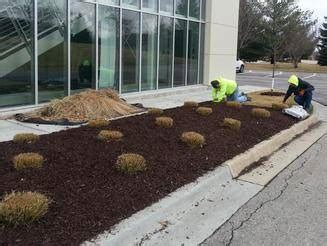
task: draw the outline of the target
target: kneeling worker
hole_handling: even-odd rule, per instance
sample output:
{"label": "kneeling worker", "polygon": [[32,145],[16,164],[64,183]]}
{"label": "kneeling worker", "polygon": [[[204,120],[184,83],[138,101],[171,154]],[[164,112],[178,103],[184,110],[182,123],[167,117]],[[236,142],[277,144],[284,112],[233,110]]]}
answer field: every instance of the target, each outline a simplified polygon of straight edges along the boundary
{"label": "kneeling worker", "polygon": [[212,92],[213,102],[221,102],[226,100],[229,101],[236,101],[242,103],[247,101],[248,100],[247,96],[243,93],[240,92],[237,84],[235,81],[229,80],[221,77],[216,80],[212,81],[211,84],[213,88]]}
{"label": "kneeling worker", "polygon": [[312,100],[312,92],[316,89],[311,84],[301,79],[294,75],[293,75],[289,78],[288,83],[289,81],[289,87],[283,101],[285,103],[289,97],[293,94],[296,95],[294,99],[296,103],[302,106],[309,113],[311,112],[312,108],[311,102]]}

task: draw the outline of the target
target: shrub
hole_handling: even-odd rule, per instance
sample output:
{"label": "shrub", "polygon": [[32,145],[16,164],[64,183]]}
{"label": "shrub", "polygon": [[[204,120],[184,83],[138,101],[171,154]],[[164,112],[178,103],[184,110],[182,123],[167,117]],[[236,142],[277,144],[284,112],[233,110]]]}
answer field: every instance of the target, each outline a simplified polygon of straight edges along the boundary
{"label": "shrub", "polygon": [[40,137],[38,135],[31,133],[24,133],[20,134],[16,134],[13,139],[13,142],[18,143],[34,143],[38,141]]}
{"label": "shrub", "polygon": [[98,139],[103,141],[120,140],[122,137],[123,139],[123,134],[119,131],[114,131],[105,130],[101,131],[98,135]]}
{"label": "shrub", "polygon": [[119,156],[116,163],[117,167],[117,169],[128,174],[134,174],[138,172],[145,171],[147,167],[145,158],[142,156],[138,154],[134,154],[130,153],[128,154],[124,154]]}
{"label": "shrub", "polygon": [[206,107],[199,107],[196,111],[197,113],[203,116],[210,116],[208,115],[212,114],[213,110],[212,112],[212,108]]}
{"label": "shrub", "polygon": [[223,126],[227,127],[235,131],[239,131],[241,127],[241,121],[230,118],[225,118],[223,124]]}
{"label": "shrub", "polygon": [[20,170],[27,168],[41,168],[43,164],[44,160],[43,156],[37,153],[22,153],[14,157],[13,161],[15,169]]}
{"label": "shrub", "polygon": [[226,106],[234,108],[239,109],[242,107],[242,104],[238,102],[234,101],[228,101],[227,103],[226,101]]}
{"label": "shrub", "polygon": [[195,148],[202,148],[205,142],[205,138],[201,134],[194,132],[184,132],[181,137],[181,140],[185,143],[189,145],[190,147]]}
{"label": "shrub", "polygon": [[284,103],[274,103],[273,102],[272,107],[274,110],[279,110],[279,111],[290,107],[286,104]]}
{"label": "shrub", "polygon": [[256,108],[252,109],[252,112],[251,112],[254,117],[259,118],[267,118],[271,117],[271,113],[268,110],[260,108]]}
{"label": "shrub", "polygon": [[164,128],[171,128],[173,126],[173,122],[174,122],[172,118],[168,117],[157,117],[155,123],[157,125]]}
{"label": "shrub", "polygon": [[110,122],[104,119],[98,119],[94,120],[91,120],[88,122],[88,126],[94,128],[99,128],[108,126],[110,123]]}
{"label": "shrub", "polygon": [[13,226],[26,225],[38,220],[42,217],[47,213],[50,202],[48,198],[40,193],[34,192],[14,192],[9,194],[4,197],[0,203],[0,224],[9,225]]}
{"label": "shrub", "polygon": [[148,114],[155,115],[161,115],[165,112],[161,109],[157,108],[151,108],[148,110]]}
{"label": "shrub", "polygon": [[193,101],[187,101],[185,102],[184,103],[184,107],[193,107],[191,108],[195,107],[198,107],[198,103]]}

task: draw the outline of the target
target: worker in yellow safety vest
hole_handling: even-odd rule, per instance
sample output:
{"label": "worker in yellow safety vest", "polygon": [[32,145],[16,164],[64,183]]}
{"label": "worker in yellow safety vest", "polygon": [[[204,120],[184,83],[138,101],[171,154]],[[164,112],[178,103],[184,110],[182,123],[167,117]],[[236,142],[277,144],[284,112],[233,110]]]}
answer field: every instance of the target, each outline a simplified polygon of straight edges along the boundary
{"label": "worker in yellow safety vest", "polygon": [[212,91],[213,102],[222,102],[227,100],[228,101],[236,101],[242,103],[247,101],[248,97],[242,92],[240,92],[239,88],[236,82],[235,81],[226,79],[222,77],[220,77],[217,79],[212,81],[211,84],[213,88]]}

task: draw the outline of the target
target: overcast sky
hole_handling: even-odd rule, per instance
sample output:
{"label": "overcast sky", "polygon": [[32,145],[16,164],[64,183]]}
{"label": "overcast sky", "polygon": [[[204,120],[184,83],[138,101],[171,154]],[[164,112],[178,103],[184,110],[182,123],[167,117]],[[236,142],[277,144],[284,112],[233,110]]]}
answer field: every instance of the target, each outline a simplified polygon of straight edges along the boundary
{"label": "overcast sky", "polygon": [[323,17],[326,16],[327,16],[327,0],[298,0],[299,2],[299,4],[302,8],[304,10],[308,9],[309,10],[313,10],[314,12],[314,16],[317,18],[319,18],[319,23],[322,23],[323,21]]}

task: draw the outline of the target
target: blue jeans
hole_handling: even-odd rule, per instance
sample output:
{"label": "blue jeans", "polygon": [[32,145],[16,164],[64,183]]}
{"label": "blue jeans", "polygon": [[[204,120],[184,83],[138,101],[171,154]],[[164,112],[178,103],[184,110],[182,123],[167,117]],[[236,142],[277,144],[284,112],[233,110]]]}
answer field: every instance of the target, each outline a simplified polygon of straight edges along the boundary
{"label": "blue jeans", "polygon": [[247,101],[247,97],[246,95],[242,95],[240,92],[238,87],[237,87],[234,92],[234,93],[230,95],[227,97],[227,101],[236,101],[242,103]]}
{"label": "blue jeans", "polygon": [[309,110],[311,105],[312,97],[312,92],[310,91],[306,92],[305,92],[303,96],[297,95],[294,99],[296,103],[302,106],[305,110]]}

